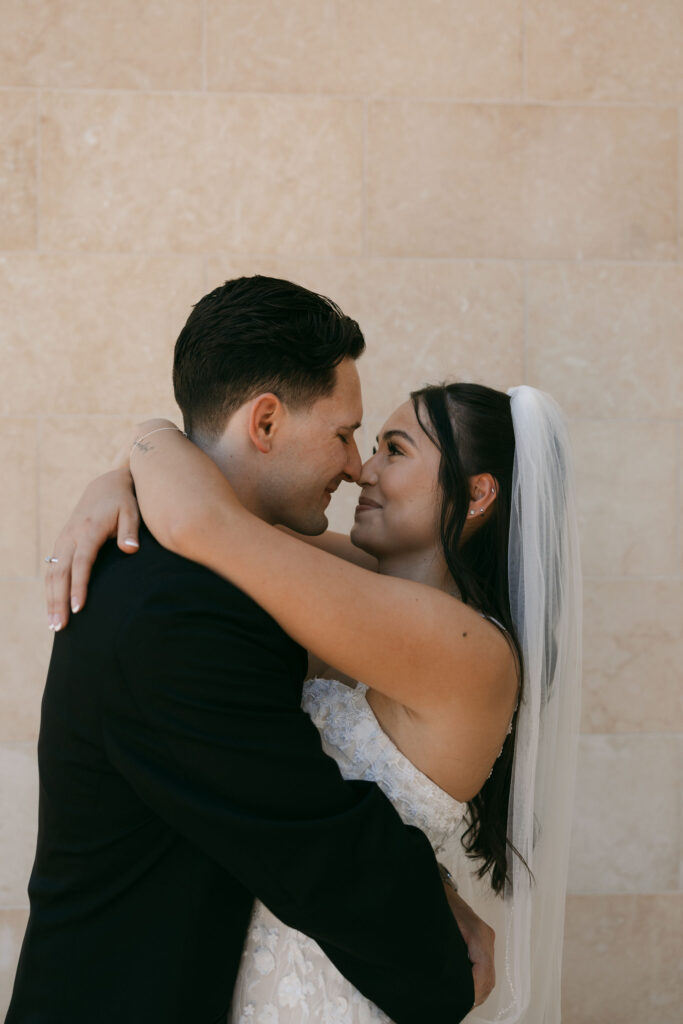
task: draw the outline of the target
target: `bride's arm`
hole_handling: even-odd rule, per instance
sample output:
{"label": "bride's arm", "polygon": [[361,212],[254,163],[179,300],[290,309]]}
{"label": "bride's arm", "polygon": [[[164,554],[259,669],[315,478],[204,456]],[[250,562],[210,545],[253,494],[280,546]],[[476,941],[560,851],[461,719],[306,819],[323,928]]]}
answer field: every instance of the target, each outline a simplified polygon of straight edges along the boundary
{"label": "bride's arm", "polygon": [[474,610],[433,587],[368,571],[274,529],[247,511],[238,501],[230,485],[213,461],[176,431],[157,432],[143,449],[133,448],[131,469],[143,518],[159,541],[175,552],[203,564],[237,584],[274,617],[288,634],[326,663],[335,666],[352,678],[361,679],[414,711],[429,713],[449,710],[467,713],[467,722],[488,727],[492,709],[510,700],[511,659],[507,642]]}
{"label": "bride's arm", "polygon": [[[139,512],[129,468],[130,447],[141,432],[136,426],[117,455],[110,471],[95,478],[86,488],[65,525],[60,532],[52,550],[53,561],[49,564],[45,579],[45,587],[49,629],[58,631],[67,625],[71,611],[78,612],[85,604],[90,575],[99,550],[109,538],[115,538],[120,549],[130,555],[139,549]],[[149,430],[159,426],[173,426],[168,420],[157,420],[144,427]]]}
{"label": "bride's arm", "polygon": [[[358,548],[352,543],[348,535],[328,530],[323,534],[316,536],[308,536],[298,533],[280,525],[278,529],[300,541],[311,545],[354,564],[358,565],[370,571],[377,572],[378,566],[377,559]],[[337,680],[353,688],[358,681],[347,676],[339,669],[328,664],[309,650],[307,679],[324,677]]]}
{"label": "bride's arm", "polygon": [[[94,563],[101,548],[108,539],[115,538],[120,549],[129,555],[139,549],[139,512],[129,465],[130,447],[142,434],[159,427],[177,428],[168,420],[158,419],[136,427],[115,458],[111,470],[95,478],[86,488],[54,544],[52,554],[59,560],[49,566],[46,576],[46,600],[50,629],[60,629],[66,626],[71,610],[78,611],[85,605],[89,581]],[[353,545],[348,536],[330,531],[318,537],[306,537],[280,526],[282,530],[301,540],[367,568],[376,570],[377,561]],[[311,659],[311,675],[321,675],[327,667],[318,659]]]}

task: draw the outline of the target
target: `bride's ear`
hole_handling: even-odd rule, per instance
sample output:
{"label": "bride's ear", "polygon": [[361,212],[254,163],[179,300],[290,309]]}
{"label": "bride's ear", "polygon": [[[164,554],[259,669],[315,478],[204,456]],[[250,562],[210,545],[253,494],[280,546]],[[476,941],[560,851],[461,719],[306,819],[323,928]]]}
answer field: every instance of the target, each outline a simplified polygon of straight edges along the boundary
{"label": "bride's ear", "polygon": [[279,398],[274,393],[265,393],[254,399],[249,410],[248,427],[249,438],[258,451],[267,454],[271,450],[274,437],[281,424],[284,413],[284,408]]}
{"label": "bride's ear", "polygon": [[496,500],[498,488],[495,478],[490,474],[485,473],[469,477],[470,499],[468,517],[476,518],[485,515],[486,511]]}

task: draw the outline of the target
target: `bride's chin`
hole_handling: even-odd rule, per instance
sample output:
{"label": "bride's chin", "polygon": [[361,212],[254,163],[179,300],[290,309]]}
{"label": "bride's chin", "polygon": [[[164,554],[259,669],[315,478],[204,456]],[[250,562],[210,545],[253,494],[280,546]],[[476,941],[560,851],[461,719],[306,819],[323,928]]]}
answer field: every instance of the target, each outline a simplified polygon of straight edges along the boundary
{"label": "bride's chin", "polygon": [[367,535],[367,531],[363,531],[363,526],[358,524],[354,524],[351,529],[349,534],[349,538],[352,544],[361,550],[374,557],[377,557],[375,547]]}
{"label": "bride's chin", "polygon": [[351,529],[349,533],[349,538],[354,546],[364,550],[362,539],[358,535],[358,530],[355,524]]}
{"label": "bride's chin", "polygon": [[363,528],[358,523],[354,523],[349,532],[349,537],[352,543],[357,547],[365,551],[365,539],[363,535]]}

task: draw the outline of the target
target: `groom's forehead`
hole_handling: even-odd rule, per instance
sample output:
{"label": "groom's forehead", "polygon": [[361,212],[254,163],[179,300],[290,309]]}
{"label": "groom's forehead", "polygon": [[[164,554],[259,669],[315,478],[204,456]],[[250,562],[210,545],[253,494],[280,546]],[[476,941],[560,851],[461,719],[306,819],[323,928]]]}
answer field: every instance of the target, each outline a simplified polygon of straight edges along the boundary
{"label": "groom's forehead", "polygon": [[352,361],[350,365],[342,365],[337,368],[337,374],[333,390],[319,397],[308,410],[310,416],[340,430],[355,430],[360,426],[363,414],[363,409],[359,375]]}
{"label": "groom's forehead", "polygon": [[363,412],[360,376],[354,360],[346,359],[336,367],[336,378],[334,390],[330,396],[333,402],[346,409],[351,409],[351,416],[353,421],[361,421]]}

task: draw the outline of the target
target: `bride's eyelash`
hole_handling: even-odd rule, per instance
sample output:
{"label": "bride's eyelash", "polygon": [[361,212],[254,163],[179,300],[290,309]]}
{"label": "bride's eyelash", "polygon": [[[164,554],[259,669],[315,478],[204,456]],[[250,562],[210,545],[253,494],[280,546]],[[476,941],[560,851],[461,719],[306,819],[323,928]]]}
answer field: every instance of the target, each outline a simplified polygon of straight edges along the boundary
{"label": "bride's eyelash", "polygon": [[[390,455],[401,455],[404,453],[392,442],[387,442],[387,447]],[[372,450],[373,457],[378,452],[377,446],[373,445]]]}

